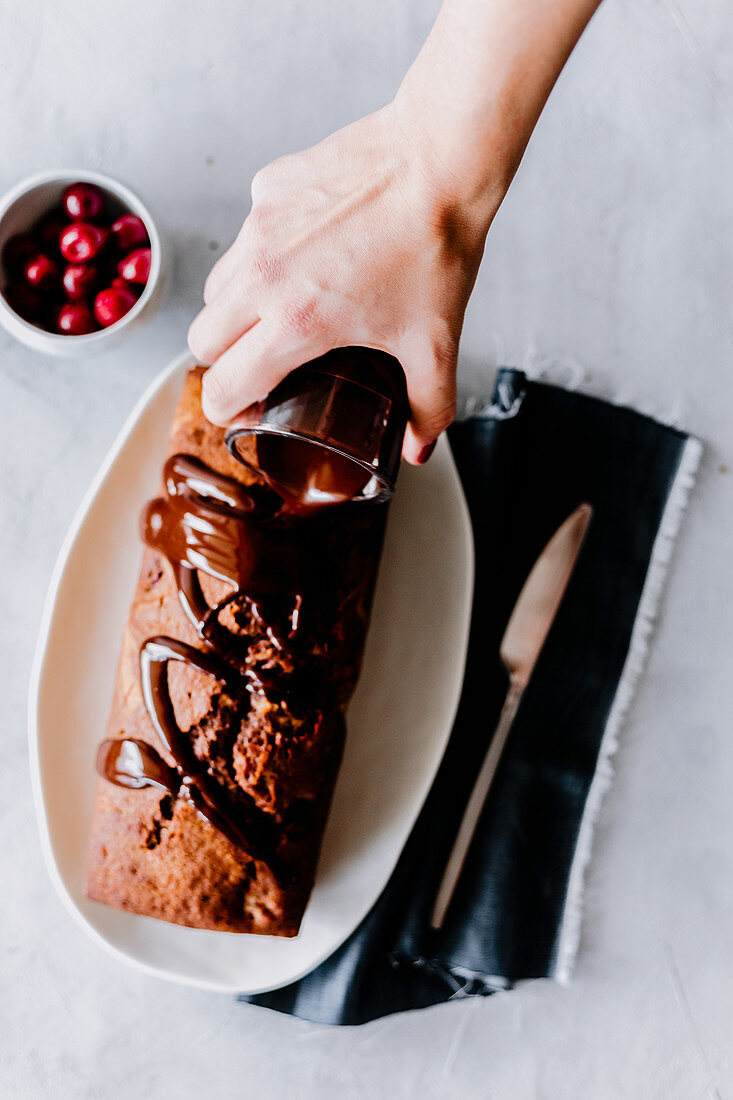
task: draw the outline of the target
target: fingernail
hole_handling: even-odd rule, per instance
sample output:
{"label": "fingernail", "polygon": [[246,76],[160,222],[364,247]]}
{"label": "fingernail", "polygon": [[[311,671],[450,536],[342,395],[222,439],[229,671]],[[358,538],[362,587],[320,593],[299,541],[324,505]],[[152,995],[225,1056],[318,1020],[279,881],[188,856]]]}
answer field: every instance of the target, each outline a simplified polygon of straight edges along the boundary
{"label": "fingernail", "polygon": [[425,464],[431,456],[435,448],[437,440],[434,440],[433,442],[423,447],[420,451],[418,457],[418,464]]}

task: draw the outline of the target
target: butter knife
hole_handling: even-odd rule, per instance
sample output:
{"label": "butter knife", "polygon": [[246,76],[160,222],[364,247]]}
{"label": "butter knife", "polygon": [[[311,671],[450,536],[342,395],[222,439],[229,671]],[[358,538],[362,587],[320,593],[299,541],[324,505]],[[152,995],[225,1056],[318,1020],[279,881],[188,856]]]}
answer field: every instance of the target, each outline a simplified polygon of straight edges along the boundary
{"label": "butter knife", "polygon": [[464,813],[436,898],[431,919],[433,929],[441,928],[461,872],[479,818],[521,700],[560,605],[581,549],[592,514],[592,507],[584,502],[566,519],[547,544],[533,566],[517,599],[501,642],[499,654],[509,676],[509,687],[497,726]]}

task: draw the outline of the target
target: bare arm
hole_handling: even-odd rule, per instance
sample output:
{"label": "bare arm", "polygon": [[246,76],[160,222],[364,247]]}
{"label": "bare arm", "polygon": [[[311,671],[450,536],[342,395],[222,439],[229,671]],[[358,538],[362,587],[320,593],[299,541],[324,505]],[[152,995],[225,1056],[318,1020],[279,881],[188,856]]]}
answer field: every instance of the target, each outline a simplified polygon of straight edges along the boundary
{"label": "bare arm", "polygon": [[396,356],[405,368],[412,414],[403,452],[410,462],[426,461],[435,439],[454,417],[456,360],[465,309],[476,278],[488,229],[518,166],[539,114],[566,60],[600,0],[445,0],[428,40],[406,76],[393,102],[305,151],[279,159],[258,173],[252,184],[252,208],[234,244],[216,264],[205,283],[205,307],[190,327],[189,344],[200,360],[213,364],[204,382],[204,412],[221,425],[272,389],[292,368],[334,347],[355,344],[379,348]]}

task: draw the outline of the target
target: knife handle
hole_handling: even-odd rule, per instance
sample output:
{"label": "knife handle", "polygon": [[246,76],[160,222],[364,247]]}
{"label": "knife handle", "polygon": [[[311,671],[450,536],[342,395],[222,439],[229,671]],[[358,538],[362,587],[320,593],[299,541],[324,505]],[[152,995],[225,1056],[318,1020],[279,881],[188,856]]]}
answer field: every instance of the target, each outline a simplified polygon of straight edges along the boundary
{"label": "knife handle", "polygon": [[499,720],[463,815],[436,897],[430,923],[433,930],[441,928],[463,868],[464,862],[482,810],[521,700],[524,684],[511,681]]}

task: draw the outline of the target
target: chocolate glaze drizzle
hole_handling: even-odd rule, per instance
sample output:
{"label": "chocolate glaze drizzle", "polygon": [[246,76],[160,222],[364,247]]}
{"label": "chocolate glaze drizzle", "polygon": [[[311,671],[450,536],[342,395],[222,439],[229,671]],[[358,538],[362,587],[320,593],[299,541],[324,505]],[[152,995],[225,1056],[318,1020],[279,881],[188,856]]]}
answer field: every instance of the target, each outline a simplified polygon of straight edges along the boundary
{"label": "chocolate glaze drizzle", "polygon": [[139,789],[152,786],[176,796],[180,788],[180,777],[175,769],[170,767],[153,747],[141,740],[132,738],[105,740],[99,747],[96,760],[97,772],[111,782],[119,786],[134,789]]}
{"label": "chocolate glaze drizzle", "polygon": [[[229,632],[219,626],[219,614],[227,604],[242,594],[246,586],[254,615],[263,624],[270,639],[280,649],[295,628],[292,622],[285,628],[285,638],[275,627],[275,616],[262,614],[260,604],[276,601],[278,596],[297,582],[297,561],[282,523],[266,523],[282,511],[282,502],[273,492],[258,485],[246,487],[233,479],[217,473],[193,456],[176,454],[166,462],[163,473],[166,495],[150,502],[143,513],[141,521],[142,537],[148,545],[164,554],[172,567],[183,610],[207,646],[216,650],[226,650],[231,640]],[[235,591],[213,608],[204,600],[198,570],[235,586]],[[288,611],[296,616],[302,598],[297,592]]]}
{"label": "chocolate glaze drizzle", "polygon": [[[165,494],[149,503],[142,514],[141,527],[144,542],[164,555],[172,568],[183,610],[206,648],[202,650],[167,636],[147,638],[140,650],[141,683],[145,705],[161,742],[175,763],[172,767],[148,743],[132,738],[104,741],[97,756],[97,771],[109,782],[132,789],[154,786],[176,797],[185,797],[207,821],[250,856],[266,863],[277,880],[287,885],[297,878],[276,853],[280,837],[272,815],[260,809],[253,798],[242,790],[236,805],[204,760],[197,758],[189,735],[181,730],[176,719],[168,685],[168,662],[181,661],[232,687],[233,697],[273,690],[274,681],[263,668],[254,669],[242,661],[241,638],[220,624],[219,615],[228,603],[245,603],[260,634],[279,650],[296,648],[313,590],[313,568],[303,568],[301,526],[309,526],[318,544],[317,517],[303,520],[303,508],[299,508],[298,538],[294,538],[293,517],[276,493],[260,485],[247,486],[216,472],[191,455],[176,454],[166,462],[163,474]],[[199,571],[232,585],[235,590],[217,605],[209,606],[202,590]],[[342,722],[340,708],[333,718]]]}

